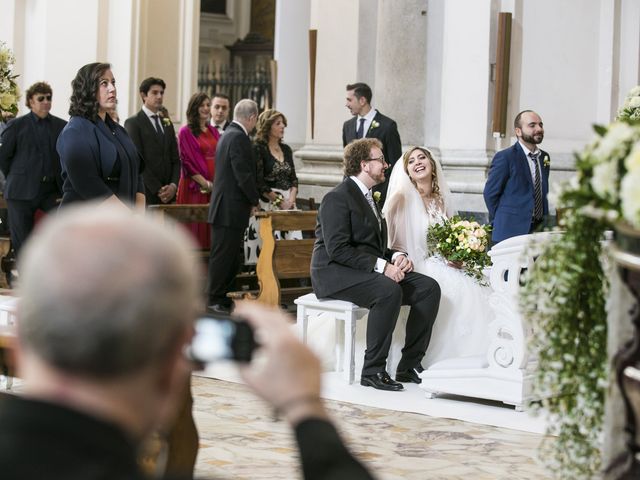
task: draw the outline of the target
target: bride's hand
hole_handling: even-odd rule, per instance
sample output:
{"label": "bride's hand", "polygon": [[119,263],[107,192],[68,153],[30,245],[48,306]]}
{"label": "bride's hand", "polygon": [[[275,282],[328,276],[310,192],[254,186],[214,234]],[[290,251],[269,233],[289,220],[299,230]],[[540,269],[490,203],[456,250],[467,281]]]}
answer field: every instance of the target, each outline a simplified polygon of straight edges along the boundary
{"label": "bride's hand", "polygon": [[447,265],[453,268],[460,269],[464,268],[463,267],[463,262],[461,261],[447,261]]}

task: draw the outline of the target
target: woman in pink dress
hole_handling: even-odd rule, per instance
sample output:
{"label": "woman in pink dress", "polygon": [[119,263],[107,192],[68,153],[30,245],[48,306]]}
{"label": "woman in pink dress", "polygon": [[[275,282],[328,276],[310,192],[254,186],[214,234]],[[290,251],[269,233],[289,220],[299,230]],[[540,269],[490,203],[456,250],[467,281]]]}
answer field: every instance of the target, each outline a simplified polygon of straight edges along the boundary
{"label": "woman in pink dress", "polygon": [[[178,136],[178,143],[181,160],[181,175],[178,188],[177,199],[177,204],[209,204],[215,169],[215,153],[218,140],[220,136],[219,132],[209,124],[211,104],[209,96],[204,93],[196,93],[190,99],[186,114],[188,123],[180,129]],[[210,226],[206,223],[191,223],[184,225],[192,231],[202,249],[210,249]]]}

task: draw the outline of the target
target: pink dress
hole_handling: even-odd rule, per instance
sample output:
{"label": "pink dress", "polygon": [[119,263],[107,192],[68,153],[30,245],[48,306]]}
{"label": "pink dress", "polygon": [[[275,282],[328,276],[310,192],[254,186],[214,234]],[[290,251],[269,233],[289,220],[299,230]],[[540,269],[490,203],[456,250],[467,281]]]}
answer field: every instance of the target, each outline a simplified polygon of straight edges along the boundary
{"label": "pink dress", "polygon": [[[178,188],[177,199],[177,204],[208,204],[210,200],[210,193],[201,193],[199,184],[193,180],[192,176],[199,174],[213,183],[215,168],[215,152],[219,137],[218,131],[210,126],[196,138],[187,126],[183,126],[180,130],[178,138],[181,160],[181,175]],[[208,223],[188,223],[184,226],[191,231],[199,244],[204,249],[210,249],[211,231]]]}

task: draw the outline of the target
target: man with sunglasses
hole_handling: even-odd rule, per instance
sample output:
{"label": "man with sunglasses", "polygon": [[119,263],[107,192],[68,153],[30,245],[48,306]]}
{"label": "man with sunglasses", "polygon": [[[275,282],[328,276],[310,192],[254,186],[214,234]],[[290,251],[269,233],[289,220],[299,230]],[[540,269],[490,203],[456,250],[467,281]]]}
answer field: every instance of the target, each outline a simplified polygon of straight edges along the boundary
{"label": "man with sunglasses", "polygon": [[60,197],[62,184],[60,162],[56,149],[56,143],[59,135],[67,122],[50,114],[52,103],[52,88],[45,82],[36,82],[26,92],[26,106],[30,109],[29,113],[9,122],[0,139],[0,167],[6,178],[4,197],[7,202],[9,226],[12,245],[17,257],[21,248],[33,228],[35,212],[39,209],[46,212],[55,208]]}
{"label": "man with sunglasses", "polygon": [[[413,263],[406,253],[387,249],[387,227],[371,189],[385,181],[385,171],[388,166],[382,151],[382,142],[373,138],[363,138],[349,143],[344,151],[344,173],[347,178],[324,197],[318,212],[315,243],[311,264],[311,278],[314,291],[318,298],[330,298],[352,302],[359,306],[368,308],[366,348],[361,380],[361,385],[389,391],[403,391],[402,382],[420,383],[421,363],[430,340],[432,328],[439,308],[440,290],[438,283],[433,279],[413,271]],[[410,305],[411,309],[406,324],[405,346],[393,381],[386,370],[386,362],[401,305]]]}

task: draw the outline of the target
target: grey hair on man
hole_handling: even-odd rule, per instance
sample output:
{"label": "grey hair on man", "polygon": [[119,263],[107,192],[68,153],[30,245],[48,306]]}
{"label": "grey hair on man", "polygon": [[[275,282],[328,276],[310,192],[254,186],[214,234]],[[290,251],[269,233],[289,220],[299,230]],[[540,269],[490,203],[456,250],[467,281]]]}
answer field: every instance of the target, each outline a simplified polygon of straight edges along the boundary
{"label": "grey hair on man", "polygon": [[258,107],[256,102],[250,99],[242,99],[235,105],[234,110],[234,120],[239,121],[246,121],[250,120],[252,116],[258,116]]}
{"label": "grey hair on man", "polygon": [[137,372],[160,360],[175,346],[178,336],[191,326],[197,305],[198,291],[193,258],[190,252],[192,243],[180,229],[171,230],[155,221],[115,209],[92,204],[66,210],[46,221],[28,245],[22,258],[19,313],[19,337],[22,348],[33,353],[48,365],[67,373],[94,378],[115,378]]}

